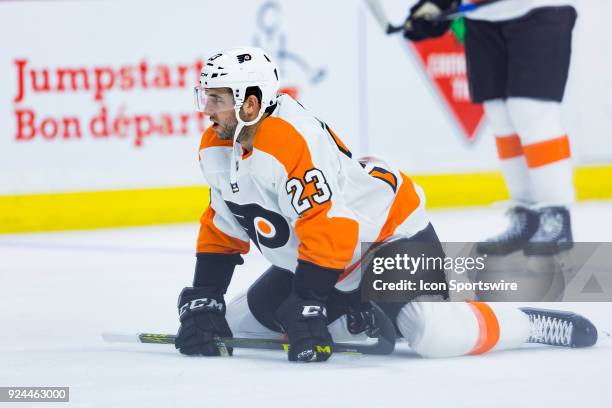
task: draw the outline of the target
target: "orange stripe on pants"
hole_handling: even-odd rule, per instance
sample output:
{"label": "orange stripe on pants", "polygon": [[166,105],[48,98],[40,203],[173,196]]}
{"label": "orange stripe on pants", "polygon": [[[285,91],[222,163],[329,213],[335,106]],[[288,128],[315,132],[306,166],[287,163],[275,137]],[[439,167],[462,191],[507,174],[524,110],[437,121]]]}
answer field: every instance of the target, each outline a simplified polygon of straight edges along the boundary
{"label": "orange stripe on pants", "polygon": [[500,331],[499,324],[494,312],[486,303],[478,302],[467,302],[476,316],[479,327],[479,336],[476,345],[468,354],[473,355],[483,354],[492,349],[498,342],[500,335]]}
{"label": "orange stripe on pants", "polygon": [[495,138],[497,149],[499,159],[508,159],[516,157],[523,155],[523,150],[519,136],[516,134],[506,136],[496,136]]}
{"label": "orange stripe on pants", "polygon": [[565,135],[560,137],[524,146],[525,157],[529,168],[534,168],[542,166],[566,159],[570,158],[570,147],[568,137]]}

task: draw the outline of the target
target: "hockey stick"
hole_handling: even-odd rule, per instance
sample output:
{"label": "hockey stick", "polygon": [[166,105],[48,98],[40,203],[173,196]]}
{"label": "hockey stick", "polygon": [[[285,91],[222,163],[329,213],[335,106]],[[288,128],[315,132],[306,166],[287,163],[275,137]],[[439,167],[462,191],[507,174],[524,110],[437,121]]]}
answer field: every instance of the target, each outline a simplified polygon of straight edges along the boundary
{"label": "hockey stick", "polygon": [[[394,351],[396,336],[395,328],[390,320],[378,306],[372,304],[376,326],[378,330],[377,342],[373,344],[332,343],[331,348],[333,352],[338,353],[362,354],[377,355],[386,355],[390,354]],[[247,349],[280,350],[288,351],[289,345],[285,340],[246,338],[216,338],[215,341],[222,355],[228,356],[227,347]],[[159,344],[174,344],[176,336],[172,334],[150,333],[139,333],[135,334],[115,333],[110,332],[101,334],[104,341],[110,343],[136,343]]]}
{"label": "hockey stick", "polygon": [[[432,21],[448,21],[464,14],[478,9],[505,0],[483,0],[478,3],[468,4],[464,4],[431,17],[425,17]],[[405,24],[395,26],[390,23],[386,16],[379,0],[365,0],[368,7],[383,31],[387,34],[393,34],[404,30]]]}
{"label": "hockey stick", "polygon": [[[285,340],[246,338],[215,338],[215,344],[222,352],[229,347],[247,349],[276,350],[288,351],[289,345]],[[150,333],[124,334],[122,333],[103,333],[102,338],[109,343],[136,343],[159,344],[174,344],[176,336],[172,334]],[[394,349],[394,342],[379,338],[377,343],[369,345],[364,344],[332,343],[331,348],[336,353],[383,355],[392,353]]]}

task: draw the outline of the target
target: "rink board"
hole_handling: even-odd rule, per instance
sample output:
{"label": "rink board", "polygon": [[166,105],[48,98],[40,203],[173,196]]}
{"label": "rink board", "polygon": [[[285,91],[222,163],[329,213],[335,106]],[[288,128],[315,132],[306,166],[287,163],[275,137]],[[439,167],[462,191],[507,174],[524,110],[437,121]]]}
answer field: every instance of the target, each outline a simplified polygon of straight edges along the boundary
{"label": "rink board", "polygon": [[[79,193],[68,193],[10,196],[0,196],[0,233],[9,233],[103,228],[117,226],[130,226],[187,222],[196,221],[208,205],[209,195],[207,187],[182,187],[176,188],[142,189]],[[413,176],[414,180],[426,190],[427,208],[440,208],[485,205],[508,198],[501,173],[483,173]],[[595,200],[612,199],[612,166],[608,167],[588,167],[575,169],[575,182],[578,200]]]}

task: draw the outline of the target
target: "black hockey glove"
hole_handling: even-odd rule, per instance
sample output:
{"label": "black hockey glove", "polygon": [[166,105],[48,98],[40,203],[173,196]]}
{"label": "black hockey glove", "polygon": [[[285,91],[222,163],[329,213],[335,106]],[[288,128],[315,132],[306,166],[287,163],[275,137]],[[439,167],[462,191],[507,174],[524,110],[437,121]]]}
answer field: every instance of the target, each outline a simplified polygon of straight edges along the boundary
{"label": "black hockey glove", "polygon": [[371,338],[375,338],[380,334],[380,329],[377,325],[373,308],[370,303],[362,303],[357,306],[349,307],[347,314],[347,327],[349,332],[354,335],[364,333]]}
{"label": "black hockey glove", "polygon": [[327,328],[327,320],[325,304],[319,301],[303,299],[293,292],[281,305],[277,311],[276,316],[288,337],[289,343],[289,348],[288,359],[291,361],[314,362],[325,361],[332,355],[331,344],[332,340]]}
{"label": "black hockey glove", "polygon": [[[218,356],[222,355],[221,351],[216,344],[213,337],[232,337],[232,333],[225,318],[226,305],[222,294],[210,288],[204,287],[186,287],[181,292],[178,303],[179,316],[181,324],[175,342],[175,346],[182,354],[193,355]],[[226,347],[228,354],[232,355],[233,351],[232,347]]]}
{"label": "black hockey glove", "polygon": [[420,0],[410,9],[410,13],[404,24],[403,36],[408,39],[414,41],[418,41],[430,38],[434,38],[442,36],[450,27],[450,21],[436,21],[430,20],[443,12],[462,3],[458,0]]}

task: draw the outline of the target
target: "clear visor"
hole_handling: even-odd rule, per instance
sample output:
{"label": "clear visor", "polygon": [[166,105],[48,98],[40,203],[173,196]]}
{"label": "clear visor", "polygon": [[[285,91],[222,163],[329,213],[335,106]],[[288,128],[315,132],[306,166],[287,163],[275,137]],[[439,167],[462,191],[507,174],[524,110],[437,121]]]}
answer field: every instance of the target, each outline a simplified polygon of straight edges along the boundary
{"label": "clear visor", "polygon": [[197,111],[202,112],[209,115],[223,112],[234,111],[234,100],[232,94],[225,89],[217,88],[205,88],[201,86],[195,86],[194,90],[195,106]]}

